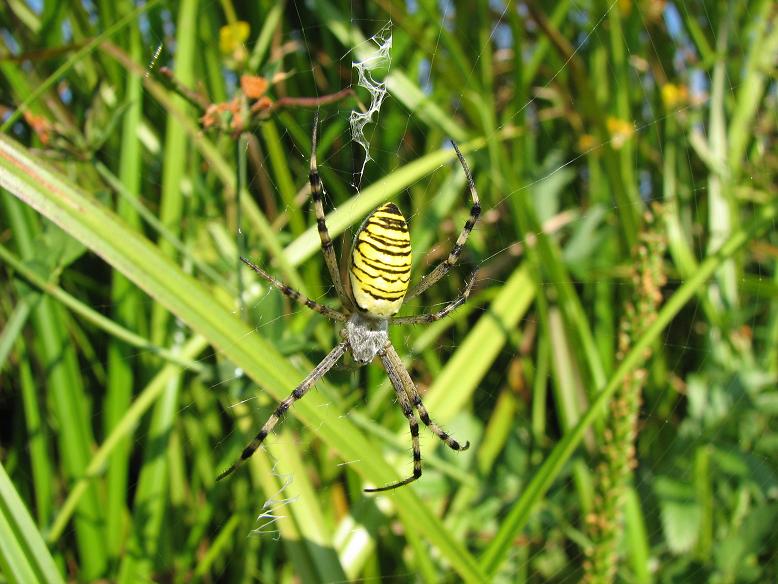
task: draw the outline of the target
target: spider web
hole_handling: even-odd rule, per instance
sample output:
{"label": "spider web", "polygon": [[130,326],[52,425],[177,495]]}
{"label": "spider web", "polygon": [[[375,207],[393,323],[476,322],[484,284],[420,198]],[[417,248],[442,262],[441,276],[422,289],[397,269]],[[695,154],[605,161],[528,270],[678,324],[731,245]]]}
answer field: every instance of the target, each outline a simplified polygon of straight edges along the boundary
{"label": "spider web", "polygon": [[[384,82],[376,81],[372,73],[377,70],[387,71],[391,66],[391,58],[392,42],[391,23],[389,23],[369,40],[375,45],[375,50],[363,59],[351,63],[358,76],[357,85],[367,90],[370,95],[370,102],[366,112],[352,110],[349,117],[349,122],[352,134],[352,140],[361,146],[365,150],[365,155],[361,169],[359,173],[360,178],[364,172],[365,166],[372,158],[370,154],[370,144],[364,133],[366,125],[373,122],[374,116],[379,113],[384,99],[387,95],[387,88]],[[361,183],[360,179],[356,185]]]}
{"label": "spider web", "polygon": [[[475,261],[497,287],[510,271],[489,271],[490,266],[520,261],[541,233],[512,231],[503,219],[517,197],[532,199],[544,230],[559,238],[568,262],[580,261],[588,271],[570,266],[571,284],[579,289],[610,278],[621,267],[592,262],[593,251],[577,249],[575,244],[600,229],[620,210],[619,203],[597,204],[579,210],[558,193],[594,180],[586,163],[587,157],[616,145],[634,153],[631,168],[643,206],[664,198],[647,168],[642,167],[635,143],[664,131],[670,117],[688,115],[705,108],[717,80],[689,55],[696,52],[683,24],[688,2],[667,2],[660,19],[675,45],[677,71],[652,72],[631,39],[620,38],[630,66],[626,77],[605,59],[605,78],[617,88],[629,84],[645,92],[643,107],[601,143],[579,143],[577,152],[548,146],[536,172],[517,185],[496,184],[482,165],[491,159],[468,153],[479,188],[490,202],[473,236],[483,253],[466,255],[455,271],[469,273]],[[762,387],[776,380],[756,370],[753,375],[724,372],[711,387],[709,369],[719,367],[733,347],[700,342],[696,324],[702,301],[679,314],[678,322],[664,334],[659,350],[667,356],[668,368],[679,375],[661,391],[685,393],[689,400],[660,400],[659,389],[651,387],[639,417],[646,428],[672,422],[680,434],[670,437],[659,431],[640,437],[641,465],[635,476],[634,489],[652,503],[644,508],[649,540],[666,545],[653,560],[657,565],[681,558],[698,544],[699,532],[679,530],[679,523],[700,523],[701,506],[695,498],[693,468],[678,468],[677,461],[699,455],[698,441],[710,441],[728,478],[747,476],[752,483],[741,497],[739,521],[753,521],[741,508],[760,496],[776,501],[775,465],[761,455],[740,456],[738,443],[725,450],[717,440],[727,443],[726,412],[762,398]],[[347,181],[359,188],[397,169],[397,160],[404,164],[427,154],[413,139],[430,128],[427,109],[410,109],[405,95],[385,79],[407,64],[394,54],[407,49],[408,37],[396,13],[381,19],[363,19],[356,7],[346,23],[364,38],[335,59],[335,64],[352,70],[351,88],[367,94],[364,111],[341,105],[322,107],[323,126],[348,120],[352,141],[365,151],[360,164],[344,161],[359,150],[329,151],[319,162],[337,175],[358,177]],[[568,59],[538,76],[546,82],[533,85],[533,93],[509,119],[500,119],[486,141],[528,123],[540,142],[557,137],[546,123],[582,106],[574,94],[570,103],[561,103],[557,82],[594,41],[605,35],[609,19],[624,3],[613,0],[599,6],[575,1],[568,17],[585,23]],[[486,65],[496,67],[515,43],[509,24],[515,10],[527,18],[527,8],[522,4],[490,2],[491,35],[470,48],[478,57],[462,77],[460,89],[443,108],[453,119],[468,118],[473,103],[469,90]],[[443,254],[453,242],[467,207],[463,200],[463,178],[451,164],[444,164],[409,187],[409,198],[423,203],[413,206],[412,223],[439,216],[440,207],[458,216],[445,231],[450,237],[438,244]],[[567,522],[557,515],[542,532],[550,545],[515,550],[502,575],[508,580],[529,567],[546,580],[573,581],[565,562],[581,565],[585,559],[578,547],[562,561],[564,541],[574,539],[578,521]],[[415,66],[416,78],[408,80],[423,95],[431,95],[447,73],[441,66],[446,30],[453,30],[457,7],[442,1],[440,18],[430,25],[436,32],[432,51]],[[693,182],[701,159],[711,155],[705,143],[716,130],[715,121],[700,115],[683,152]],[[652,96],[663,89],[657,79],[684,78],[689,96],[667,112],[658,110]],[[296,504],[296,498],[283,494],[290,483],[282,481],[281,491],[266,501],[256,533],[267,535],[283,506]],[[294,31],[310,68],[297,67],[294,74],[315,76],[319,60],[307,38],[322,33],[326,26],[307,24]],[[473,394],[473,411],[491,410],[502,392],[492,377]],[[465,413],[444,424],[456,437],[488,431],[475,415]],[[630,3],[643,25],[639,32],[655,50],[656,19],[649,5]],[[557,482],[548,496],[553,513],[565,510],[564,494],[577,488],[573,471]],[[176,47],[157,37],[148,48],[148,71],[169,60]],[[497,363],[513,366],[525,353],[521,338],[507,339]],[[464,331],[442,335],[437,344],[443,365],[465,339]],[[389,115],[403,119],[393,151],[377,138]],[[241,372],[225,365],[211,389],[243,382],[250,400],[255,399]],[[708,204],[711,182],[688,184],[690,207]],[[261,321],[257,331],[266,336],[283,336],[285,319],[277,318]],[[529,447],[530,423],[519,421],[509,449]],[[709,29],[709,22],[695,23],[717,42],[737,31]],[[726,76],[722,88],[733,99],[742,88],[739,79]],[[755,331],[764,325],[755,310],[743,317],[743,326]],[[351,402],[346,415],[357,424],[363,424],[362,404]],[[724,286],[714,288],[712,302],[728,303],[733,293]],[[518,327],[524,335],[540,326],[533,316],[523,316]],[[269,167],[252,181],[266,180],[277,193],[281,188]],[[442,480],[439,466],[425,466],[425,478],[434,485]],[[488,518],[498,511],[476,497],[472,507]],[[356,388],[372,374],[342,370]],[[690,240],[698,259],[706,255],[702,237]],[[665,296],[686,282],[680,274],[673,274]],[[390,461],[405,469],[411,460],[404,450]],[[515,454],[522,471],[530,473],[538,466]],[[421,444],[425,457],[436,449],[436,441],[425,438]],[[423,362],[418,371],[428,380],[436,365]],[[752,441],[767,433],[756,416]],[[263,289],[258,304],[275,302],[273,292]],[[338,389],[324,381],[316,386],[333,396]],[[372,56],[354,56],[361,43],[371,49]],[[130,363],[145,357],[141,350],[124,356]],[[702,566],[685,574],[703,578],[708,574]],[[409,2],[408,12],[423,10],[421,3]],[[545,281],[543,290],[553,294],[555,282]],[[336,209],[338,201],[329,193],[327,207]],[[416,259],[414,274],[422,274],[425,266]],[[296,139],[288,129],[281,131],[291,144]],[[383,396],[391,400],[391,390],[384,381]],[[305,163],[306,153],[296,149],[292,152]],[[184,413],[194,402],[185,402],[179,412]],[[485,313],[489,303],[482,303],[476,311]],[[410,334],[402,338],[412,344],[417,336]],[[324,297],[327,289],[317,291],[316,300]],[[186,180],[183,185],[193,192],[196,187]],[[775,101],[774,83],[767,96]],[[430,493],[424,485],[416,485],[421,493]],[[443,469],[457,463],[444,459]],[[293,308],[293,319],[305,313]],[[437,246],[427,243],[433,257]],[[205,355],[200,360],[207,363],[214,355]],[[300,361],[301,371],[311,364]],[[500,484],[512,485],[510,476]],[[149,191],[161,185],[148,183]],[[247,289],[246,298],[257,298]],[[286,203],[280,211],[292,210]]]}
{"label": "spider web", "polygon": [[[493,250],[480,259],[482,269],[502,256],[517,257],[537,241],[538,233],[525,233],[518,238],[506,231],[487,234],[489,214],[517,197],[532,197],[545,231],[565,237],[572,243],[563,250],[570,260],[583,255],[575,251],[576,238],[592,232],[619,209],[618,203],[592,205],[590,209],[576,210],[544,201],[543,195],[565,189],[572,181],[590,181],[585,158],[609,148],[632,151],[633,163],[631,170],[637,186],[641,208],[665,197],[641,165],[634,144],[652,133],[661,133],[671,118],[690,114],[708,104],[713,79],[695,62],[693,42],[683,30],[683,15],[688,10],[684,3],[667,3],[660,19],[676,45],[676,71],[662,71],[659,77],[685,79],[688,100],[678,100],[667,112],[656,109],[655,93],[683,89],[666,81],[663,86],[653,77],[645,57],[633,52],[632,41],[622,37],[629,66],[627,75],[612,69],[606,74],[614,85],[632,84],[644,91],[645,99],[635,121],[614,119],[610,138],[596,143],[579,143],[579,152],[565,157],[551,149],[538,172],[513,188],[488,183],[489,179],[479,181],[479,186],[503,191],[492,202],[477,230]],[[683,557],[697,544],[698,533],[680,528],[683,521],[699,522],[698,507],[686,488],[693,480],[692,472],[677,476],[677,461],[694,452],[696,440],[727,439],[722,432],[704,430],[706,411],[718,398],[731,405],[746,398],[732,397],[733,376],[716,388],[717,396],[706,395],[700,384],[704,374],[689,373],[693,413],[689,415],[680,399],[666,412],[655,388],[648,388],[647,404],[640,412],[641,424],[689,416],[681,425],[682,435],[667,442],[655,434],[641,437],[640,448],[649,464],[638,469],[634,490],[661,501],[645,509],[650,541],[665,538],[670,552],[662,559]],[[616,0],[597,8],[584,3],[576,4],[572,18],[587,18],[591,24],[573,43],[572,52],[561,66],[548,72],[545,83],[535,86],[534,93],[509,119],[502,121],[489,138],[508,130],[524,116],[541,137],[546,131],[543,121],[554,115],[553,108],[575,110],[579,103],[558,104],[557,80],[595,39],[608,33],[604,30],[613,12],[622,9]],[[365,137],[363,121],[375,121],[374,132],[380,132],[384,106],[408,106],[403,95],[391,91],[398,86],[386,81],[391,70],[380,80],[364,75],[373,60],[353,61],[352,50],[341,58],[357,68],[353,87],[366,87],[371,97],[367,114],[357,114],[360,127],[352,130],[352,139],[367,151],[355,185],[360,185],[365,172],[376,178],[394,169],[387,165],[375,169],[377,161],[387,159],[370,154],[377,147]],[[662,350],[670,356],[670,367],[674,369],[687,360],[703,371],[721,358],[713,347],[700,356],[700,343],[690,341],[695,334],[691,327],[699,308],[693,307],[681,315],[681,330],[665,332]],[[496,53],[509,51],[513,40],[506,24],[514,8],[525,14],[525,7],[493,2],[491,7],[494,17],[491,35],[475,50],[478,56],[460,85],[465,88],[478,73],[483,54],[493,46]],[[436,68],[443,30],[450,25],[457,8],[443,2],[433,51],[418,65],[415,82],[422,93],[431,94],[439,73]],[[388,50],[401,43],[402,28],[394,24],[390,38],[386,35],[396,16],[389,13],[386,21],[364,20],[352,17],[349,25],[366,36],[365,44]],[[553,568],[553,554],[539,549],[528,556],[517,552],[506,574],[509,580],[530,564],[547,578],[563,581],[575,578]],[[414,149],[403,139],[429,123],[420,111],[406,111],[404,128],[394,154],[412,160]],[[641,13],[642,31],[657,52],[651,31],[657,17],[650,7],[634,4],[630,8]],[[493,405],[498,393],[484,383],[473,397],[477,407]],[[434,175],[453,171],[447,164],[429,178],[416,184],[411,189],[428,193],[442,182]],[[691,176],[704,149],[698,144],[684,150]],[[709,184],[692,183],[688,196],[701,204],[708,195]],[[450,98],[452,115],[465,114],[466,90]],[[454,435],[460,436],[472,429],[465,417],[447,425]],[[595,283],[598,279],[572,267],[575,286]],[[711,130],[706,119],[701,116],[693,135],[705,141]],[[459,346],[455,335],[438,345],[443,353],[454,354]],[[774,478],[765,479],[758,491],[775,495]],[[417,209],[411,220],[421,220],[426,211],[432,211],[432,197],[426,197],[428,209]],[[573,476],[555,488],[552,496],[575,486]],[[733,96],[740,90],[737,80],[727,79],[724,87]],[[685,281],[675,275],[666,291],[666,297]],[[669,494],[679,491],[689,505],[676,505]],[[760,393],[765,378],[751,380],[750,391]],[[691,239],[698,258],[706,254],[698,238]],[[430,452],[437,444],[428,438],[422,442],[422,452]],[[751,328],[760,326],[755,314],[745,318]],[[568,559],[579,566],[586,558],[580,553]],[[520,326],[532,329],[538,324],[525,317]],[[392,56],[379,51],[382,65],[392,61]],[[396,457],[397,464],[407,464],[407,454]],[[450,242],[456,237],[458,224],[451,229]],[[453,187],[461,189],[463,184],[460,176]],[[604,266],[596,264],[596,272],[602,273]],[[757,457],[748,464],[761,465]],[[411,2],[408,11],[420,8]],[[546,282],[547,289],[553,289],[553,282]],[[502,351],[511,351],[509,342]],[[663,96],[671,103],[673,96]],[[354,111],[347,112],[353,121]],[[518,357],[520,346],[514,348]]]}
{"label": "spider web", "polygon": [[[576,234],[591,232],[620,209],[616,202],[609,207],[598,204],[581,211],[547,203],[541,195],[561,191],[574,181],[591,179],[583,165],[586,157],[610,147],[626,148],[651,132],[660,132],[669,114],[653,109],[656,101],[647,98],[659,88],[652,84],[639,54],[633,54],[627,39],[622,39],[632,66],[626,79],[614,69],[606,74],[614,85],[629,83],[643,88],[647,96],[639,121],[622,120],[623,128],[614,130],[609,140],[582,146],[579,153],[566,155],[550,150],[537,173],[513,188],[481,180],[479,186],[498,190],[475,234],[487,241],[489,251],[480,261],[482,269],[506,256],[514,257],[537,239],[538,233],[513,234],[506,230],[490,231],[489,214],[517,197],[531,197],[538,209],[538,219],[554,233],[568,234],[572,241]],[[351,183],[358,187],[392,171],[385,155],[373,154],[379,147],[374,137],[380,133],[386,105],[396,111],[408,105],[402,93],[394,93],[386,80],[392,73],[393,40],[403,34],[403,29],[392,25],[393,15],[389,13],[385,22],[351,17],[349,25],[366,37],[340,57],[338,63],[352,66],[352,88],[368,92],[363,110],[338,107],[326,111],[323,126],[335,120],[326,118],[348,118],[352,140],[365,151],[359,168],[355,171],[340,165],[343,157],[327,156],[324,163],[335,172],[357,176]],[[577,110],[579,103],[560,104],[556,82],[594,39],[607,33],[603,30],[612,12],[619,9],[615,0],[598,9],[581,4],[578,10],[590,12],[590,27],[575,42],[572,53],[558,68],[548,71],[546,83],[534,86],[534,94],[508,120],[502,120],[490,138],[527,119],[541,138],[547,131],[543,116],[553,116],[555,107]],[[699,426],[708,416],[701,411],[712,405],[692,373],[688,382],[694,415],[681,426],[686,436],[665,442],[658,437],[643,438],[642,449],[652,453],[650,466],[639,470],[634,487],[638,492],[680,489],[683,495],[691,475],[679,481],[670,480],[665,460],[693,452],[684,439],[707,436]],[[696,505],[686,507],[663,503],[648,511],[649,539],[665,538],[672,551],[682,556],[695,542],[693,534],[677,530],[679,521],[695,521]],[[708,100],[712,79],[695,67],[684,64],[680,55],[690,49],[690,40],[679,33],[682,5],[670,4],[663,18],[678,44],[679,69],[688,81],[689,101],[676,107],[669,115],[681,115]],[[505,25],[513,4],[493,5],[495,16],[490,37],[474,48],[478,56],[461,83],[466,89],[479,74],[486,50],[509,51],[512,41]],[[457,13],[454,5],[443,4],[433,52],[419,66],[416,82],[423,93],[431,94],[438,81],[438,65],[443,33]],[[405,145],[407,138],[428,125],[418,112],[408,111],[394,154],[407,162],[425,153]],[[534,567],[550,579],[567,579],[562,571],[554,571],[551,554],[541,549],[526,557],[517,553],[511,569],[521,571],[526,564]],[[689,341],[694,333],[688,323],[687,339],[665,336],[663,349],[675,352],[675,366],[687,358],[686,351],[699,351],[700,344]],[[640,186],[641,206],[663,197],[653,189],[633,149],[635,178]],[[443,165],[428,178],[414,185],[430,206],[442,175],[452,173],[451,165]],[[640,415],[646,425],[654,418],[684,416],[683,410],[659,411],[661,400],[653,399]],[[474,396],[476,408],[491,406],[499,394],[490,384],[482,384]],[[465,89],[451,99],[452,116],[463,115],[469,97]],[[456,435],[465,435],[474,428],[466,416],[446,425]],[[439,346],[443,354],[454,354],[459,347],[457,335],[447,335]],[[580,270],[570,269],[576,286],[595,283],[598,276],[588,277]],[[701,202],[709,188],[707,184],[694,184],[690,195]],[[707,354],[694,357],[701,367],[718,357],[711,348]],[[553,495],[575,487],[572,476],[555,487]],[[428,437],[422,441],[422,452],[431,453],[437,444]],[[416,208],[411,220],[421,220],[429,209]],[[395,459],[398,465],[408,464],[408,453],[402,452]],[[739,89],[736,81],[728,79],[727,88],[732,95]],[[697,131],[702,137],[710,132],[704,119]],[[524,317],[521,327],[537,326],[532,317]],[[452,191],[463,185],[461,176],[452,179]],[[693,152],[687,149],[688,166],[694,168]],[[584,556],[570,557],[572,564],[582,564]],[[425,479],[434,481],[435,470],[428,469]],[[304,47],[307,34],[315,31],[300,29]],[[644,33],[652,38],[646,15]],[[455,238],[458,222],[451,228],[451,239]],[[676,278],[670,286],[682,285],[683,280]],[[694,251],[702,258],[706,250],[699,248]],[[759,325],[753,315],[750,326]],[[575,258],[575,249],[565,251]],[[548,535],[560,537],[555,529]],[[553,282],[546,282],[547,289],[553,288]],[[511,351],[510,343],[502,351]],[[278,323],[266,322],[263,327]]]}

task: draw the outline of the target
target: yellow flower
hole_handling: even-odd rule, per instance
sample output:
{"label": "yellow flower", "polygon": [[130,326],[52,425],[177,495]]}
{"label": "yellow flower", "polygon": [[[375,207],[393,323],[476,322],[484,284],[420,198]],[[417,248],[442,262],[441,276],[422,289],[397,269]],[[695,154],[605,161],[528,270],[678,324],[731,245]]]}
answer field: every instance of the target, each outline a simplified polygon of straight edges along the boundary
{"label": "yellow flower", "polygon": [[624,144],[628,140],[634,135],[634,127],[633,123],[613,116],[609,116],[606,121],[606,126],[608,131],[611,136],[611,146],[616,150],[620,149]]}
{"label": "yellow flower", "polygon": [[244,42],[248,39],[250,32],[250,27],[248,23],[244,21],[237,21],[220,28],[219,35],[219,43],[221,54],[231,55],[237,50],[241,48]]}
{"label": "yellow flower", "polygon": [[594,136],[591,134],[586,133],[579,136],[577,145],[580,152],[585,153],[589,152],[594,147],[595,143]]}
{"label": "yellow flower", "polygon": [[662,100],[666,108],[673,109],[678,107],[686,103],[688,99],[688,91],[686,85],[677,85],[670,83],[666,83],[661,88],[661,94]]}

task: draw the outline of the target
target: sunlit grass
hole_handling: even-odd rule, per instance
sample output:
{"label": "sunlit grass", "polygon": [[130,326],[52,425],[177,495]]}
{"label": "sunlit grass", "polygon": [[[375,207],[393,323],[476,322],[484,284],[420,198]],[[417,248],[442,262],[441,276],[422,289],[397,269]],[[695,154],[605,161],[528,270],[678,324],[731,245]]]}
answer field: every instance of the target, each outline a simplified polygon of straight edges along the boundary
{"label": "sunlit grass", "polygon": [[[591,581],[668,579],[769,581],[778,577],[774,540],[778,350],[775,255],[775,58],[778,42],[775,12],[768,1],[704,8],[669,2],[660,13],[646,3],[475,5],[467,11],[429,2],[358,5],[349,2],[221,4],[161,0],[140,6],[72,6],[37,13],[19,2],[0,9],[4,58],[0,57],[5,133],[0,140],[0,261],[4,275],[0,311],[0,482],[0,571],[8,581],[108,580],[413,581],[568,581],[581,579],[588,558],[607,559],[585,568]],[[270,290],[238,261],[245,254],[319,302],[336,305],[306,194],[313,106],[318,106],[322,126],[318,150],[330,231],[345,262],[352,233],[375,206],[393,199],[410,219],[416,278],[446,256],[469,212],[465,181],[447,140],[456,139],[472,167],[484,211],[456,269],[402,312],[437,309],[460,293],[475,266],[480,272],[470,303],[444,322],[391,332],[433,418],[473,447],[462,454],[449,452],[422,427],[423,478],[380,497],[361,490],[406,476],[411,467],[408,427],[382,369],[343,363],[301,400],[247,465],[225,482],[215,482],[273,409],[340,338],[330,323]],[[370,103],[350,65],[371,55],[368,38],[392,20],[392,66],[381,74],[389,94],[367,134],[371,157],[360,176],[363,152],[350,141],[348,111]],[[645,304],[646,281],[632,281],[646,208],[659,202],[650,261],[667,283]],[[636,438],[606,412],[617,410],[635,370],[641,382],[630,398]],[[618,501],[602,501],[611,484],[602,460],[618,466]],[[607,449],[633,449],[627,468]]]}

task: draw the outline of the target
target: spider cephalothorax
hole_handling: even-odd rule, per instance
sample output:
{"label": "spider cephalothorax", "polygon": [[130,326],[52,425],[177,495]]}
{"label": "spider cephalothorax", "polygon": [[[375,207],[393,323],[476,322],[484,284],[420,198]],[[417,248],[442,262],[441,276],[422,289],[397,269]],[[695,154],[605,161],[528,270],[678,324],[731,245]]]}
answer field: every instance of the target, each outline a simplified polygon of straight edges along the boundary
{"label": "spider cephalothorax", "polygon": [[384,319],[378,319],[366,317],[356,311],[349,318],[341,334],[347,342],[354,358],[358,363],[363,364],[369,363],[378,355],[388,342],[388,321]]}
{"label": "spider cephalothorax", "polygon": [[350,296],[342,283],[333,244],[327,229],[322,201],[322,187],[316,163],[316,139],[317,121],[315,119],[312,140],[312,149],[309,179],[323,255],[337,294],[343,308],[339,311],[315,302],[271,276],[246,258],[240,259],[263,278],[290,298],[331,319],[344,323],[341,342],[329,353],[276,409],[250,444],[245,447],[239,459],[216,478],[220,480],[228,475],[253,454],[291,405],[305,394],[315,382],[327,373],[346,352],[350,351],[358,364],[367,364],[378,356],[391,381],[404,414],[409,424],[413,449],[413,475],[385,487],[364,489],[369,492],[389,490],[409,483],[419,478],[422,474],[417,417],[451,449],[459,451],[469,448],[469,441],[461,445],[430,418],[414,383],[389,339],[388,326],[427,323],[442,319],[465,302],[473,285],[475,274],[471,276],[462,295],[437,312],[415,316],[395,317],[405,301],[418,295],[441,279],[457,262],[462,249],[480,214],[480,205],[474,182],[464,158],[456,144],[452,144],[467,179],[468,188],[473,201],[470,215],[449,256],[410,289],[411,246],[407,222],[395,203],[387,203],[374,210],[365,220],[355,235],[349,268]]}

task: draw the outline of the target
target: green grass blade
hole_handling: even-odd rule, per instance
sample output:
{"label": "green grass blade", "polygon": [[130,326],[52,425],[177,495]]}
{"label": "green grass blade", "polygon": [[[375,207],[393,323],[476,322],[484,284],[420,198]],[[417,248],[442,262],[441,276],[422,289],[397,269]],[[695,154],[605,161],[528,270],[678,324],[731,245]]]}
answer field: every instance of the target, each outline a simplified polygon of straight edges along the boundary
{"label": "green grass blade", "polygon": [[[54,432],[57,450],[62,458],[64,475],[69,481],[79,476],[86,466],[93,439],[90,422],[90,404],[87,399],[75,348],[69,336],[69,328],[66,313],[50,297],[44,296],[34,306],[31,317],[36,353],[46,374],[36,382],[45,388],[46,403],[58,423]],[[103,510],[99,504],[97,490],[92,487],[80,502],[75,519],[75,532],[79,556],[86,576],[96,579],[103,571],[107,562],[103,552]],[[50,269],[63,252],[51,243],[38,244],[41,230],[37,218],[29,214],[26,207],[17,207],[18,200],[9,199],[6,203],[16,244],[26,259],[41,262]],[[48,496],[51,486],[47,484],[39,496]],[[27,407],[35,406],[28,401]],[[39,474],[35,479],[44,479]]]}
{"label": "green grass blade", "polygon": [[7,474],[4,466],[0,463],[0,564],[3,568],[2,572],[12,581],[23,582],[41,582],[56,583],[64,581],[25,504],[17,492]]}
{"label": "green grass blade", "polygon": [[[5,137],[0,140],[0,185],[50,219],[121,272],[184,322],[203,335],[222,353],[277,399],[283,399],[300,376],[277,352],[275,348],[213,300],[211,293],[183,272],[140,235],[126,228],[113,213],[102,207],[39,162],[13,141]],[[390,483],[398,478],[374,452],[365,438],[353,425],[329,408],[325,416],[321,397],[314,393],[295,404],[295,415],[347,460],[360,460],[355,469],[374,485]],[[466,581],[483,581],[483,577],[472,556],[442,526],[439,521],[409,488],[391,493],[397,511],[408,528],[417,530],[427,538]]]}
{"label": "green grass blade", "polygon": [[605,406],[625,376],[642,363],[645,357],[645,350],[653,344],[668,324],[722,264],[755,236],[773,224],[778,213],[778,200],[763,206],[748,226],[735,232],[719,249],[700,263],[698,271],[689,277],[679,289],[666,302],[653,322],[624,358],[603,389],[597,393],[589,408],[570,432],[566,433],[541,466],[507,516],[495,538],[481,558],[481,566],[487,573],[494,574],[499,568],[519,533],[528,522],[533,511],[580,443],[590,425],[605,411]]}
{"label": "green grass blade", "polygon": [[535,288],[526,269],[520,266],[511,275],[502,287],[494,301],[479,319],[473,330],[469,333],[434,383],[425,397],[425,405],[442,421],[450,420],[471,398],[478,388],[478,383],[488,371],[507,340],[509,331],[513,330],[530,305],[535,293]]}
{"label": "green grass blade", "polygon": [[[82,476],[71,488],[66,499],[52,525],[47,535],[47,541],[54,543],[60,538],[80,499],[84,494],[91,481],[100,476],[108,463],[113,453],[121,443],[140,423],[144,415],[156,402],[174,376],[180,374],[180,369],[173,365],[166,365],[140,393],[117,422],[109,435],[96,451]],[[206,348],[207,342],[203,337],[195,336],[182,346],[180,353],[182,358],[193,359]]]}
{"label": "green grass blade", "polygon": [[204,365],[193,361],[182,360],[177,354],[165,348],[155,345],[148,340],[119,325],[115,320],[109,319],[83,303],[56,285],[46,281],[29,268],[18,258],[4,247],[0,245],[0,258],[31,283],[71,310],[80,317],[105,331],[109,334],[125,343],[155,354],[168,361],[179,365],[185,368],[199,373],[204,371]]}
{"label": "green grass blade", "polygon": [[95,37],[68,58],[46,81],[35,87],[27,97],[5,121],[0,127],[0,132],[7,132],[29,107],[33,103],[56,84],[70,69],[83,60],[85,56],[92,52],[103,42],[131,23],[137,21],[139,16],[153,8],[161,0],[150,0],[132,11],[127,13],[99,35]]}

